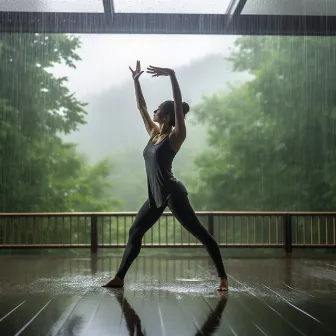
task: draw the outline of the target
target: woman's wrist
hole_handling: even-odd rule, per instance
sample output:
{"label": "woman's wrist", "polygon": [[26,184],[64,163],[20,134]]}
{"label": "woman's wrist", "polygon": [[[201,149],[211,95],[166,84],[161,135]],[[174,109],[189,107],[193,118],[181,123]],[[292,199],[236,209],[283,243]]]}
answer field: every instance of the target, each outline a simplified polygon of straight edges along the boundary
{"label": "woman's wrist", "polygon": [[171,69],[169,69],[169,76],[174,77],[175,75],[175,71]]}

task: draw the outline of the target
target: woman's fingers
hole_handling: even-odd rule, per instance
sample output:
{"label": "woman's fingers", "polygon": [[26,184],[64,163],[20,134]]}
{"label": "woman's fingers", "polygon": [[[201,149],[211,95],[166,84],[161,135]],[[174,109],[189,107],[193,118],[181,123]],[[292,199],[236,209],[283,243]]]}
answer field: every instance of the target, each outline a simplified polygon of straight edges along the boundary
{"label": "woman's fingers", "polygon": [[133,77],[136,79],[140,77],[144,71],[142,71],[138,73]]}
{"label": "woman's fingers", "polygon": [[160,69],[150,68],[152,67],[147,67],[147,72],[152,73],[157,73],[161,72]]}
{"label": "woman's fingers", "polygon": [[157,73],[149,73],[153,76],[151,77],[158,77],[161,75]]}
{"label": "woman's fingers", "polygon": [[[151,76],[154,77],[158,77],[165,74],[163,69],[161,68],[152,66],[148,66],[147,69],[146,73],[153,75]],[[136,73],[136,77],[138,77],[145,71],[141,71],[140,65],[140,61],[137,61],[136,64],[136,70],[133,70],[129,65],[129,68],[133,75],[135,75]]]}
{"label": "woman's fingers", "polygon": [[148,70],[147,73],[152,75],[152,77],[158,77],[163,74],[159,73],[161,72],[151,70]]}

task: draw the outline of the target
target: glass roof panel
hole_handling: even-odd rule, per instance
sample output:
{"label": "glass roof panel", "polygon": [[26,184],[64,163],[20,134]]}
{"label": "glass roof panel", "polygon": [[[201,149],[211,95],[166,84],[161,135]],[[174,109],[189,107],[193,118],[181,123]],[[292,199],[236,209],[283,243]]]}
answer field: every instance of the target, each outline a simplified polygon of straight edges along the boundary
{"label": "glass roof panel", "polygon": [[271,0],[273,1],[265,0],[248,0],[242,12],[243,15],[306,15],[327,16],[336,15],[336,0]]}
{"label": "glass roof panel", "polygon": [[115,10],[117,12],[140,13],[171,13],[196,14],[224,14],[226,11],[231,0],[162,0],[114,0]]}
{"label": "glass roof panel", "polygon": [[11,11],[34,12],[84,12],[86,13],[91,12],[96,13],[100,13],[104,12],[103,4],[102,0],[0,0],[0,11]]}

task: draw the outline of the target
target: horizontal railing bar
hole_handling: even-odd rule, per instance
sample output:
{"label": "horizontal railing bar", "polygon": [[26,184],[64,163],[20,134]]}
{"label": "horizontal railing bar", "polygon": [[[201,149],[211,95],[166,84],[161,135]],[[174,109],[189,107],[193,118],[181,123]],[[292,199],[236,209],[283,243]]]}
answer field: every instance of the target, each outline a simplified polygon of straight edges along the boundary
{"label": "horizontal railing bar", "polygon": [[[18,244],[11,245],[0,245],[0,249],[20,249],[18,248],[27,249],[50,248],[60,249],[64,248],[90,248],[90,244],[73,245],[67,244],[63,245],[41,244],[30,244],[24,245],[25,244],[16,245]],[[222,244],[218,244],[220,248],[283,248],[283,244]],[[142,247],[149,248],[203,248],[202,244],[171,244],[167,245],[149,244],[143,244]],[[298,248],[316,248],[314,247],[323,248],[335,248],[336,246],[331,244],[294,244],[291,246]],[[121,245],[113,244],[108,244],[104,245],[98,244],[98,248],[125,248],[126,244]]]}
{"label": "horizontal railing bar", "polygon": [[[56,244],[26,244],[28,245],[20,244],[12,244],[10,245],[0,245],[0,249],[17,249],[22,248],[26,249],[51,248],[59,249],[66,248],[90,248],[90,245],[88,244],[73,245],[69,244],[60,245]],[[222,243],[217,245],[222,248],[241,248],[248,247],[253,248],[251,247],[260,248],[283,248],[283,244],[226,244]],[[154,244],[143,244],[142,247],[149,248],[203,248],[202,244],[189,243],[191,244],[184,243],[186,244],[166,244],[168,245],[162,244],[158,244],[152,243]],[[125,248],[127,244],[98,244],[98,248]]]}
{"label": "horizontal railing bar", "polygon": [[[297,216],[336,216],[336,212],[270,212],[266,211],[262,212],[255,212],[251,211],[247,212],[241,211],[196,211],[196,215],[215,215],[238,216],[282,216],[286,215]],[[49,213],[0,213],[0,217],[59,217],[69,217],[73,216],[78,217],[89,217],[94,215],[99,216],[105,217],[109,216],[113,217],[118,216],[133,216],[137,214],[137,212],[89,212],[91,213],[82,212],[74,213],[76,212],[62,213]],[[173,214],[170,212],[164,212],[163,215],[171,216]]]}
{"label": "horizontal railing bar", "polygon": [[[160,244],[155,243],[151,244],[142,244],[142,247],[159,248],[163,248],[167,247],[168,248],[179,248],[198,247],[203,247],[203,245],[199,243],[198,244],[194,243],[174,244],[170,243],[166,244]],[[221,247],[235,247],[239,248],[244,247],[266,247],[264,248],[273,247],[279,247],[283,248],[283,244],[239,244],[229,243],[227,244],[223,243],[219,243],[218,246]],[[115,248],[117,247],[121,248],[125,248],[127,244],[98,244],[98,247],[103,248],[107,248],[111,247]]]}
{"label": "horizontal railing bar", "polygon": [[304,244],[300,244],[292,243],[292,246],[295,247],[322,247],[329,248],[327,247],[334,248],[336,247],[336,245],[334,244],[326,244],[320,243],[322,244],[308,244],[310,243]]}
{"label": "horizontal railing bar", "polygon": [[89,244],[4,244],[6,245],[0,244],[0,248],[4,249],[9,248],[25,248],[23,249],[30,248],[34,249],[37,248],[83,248],[90,248],[91,245]]}

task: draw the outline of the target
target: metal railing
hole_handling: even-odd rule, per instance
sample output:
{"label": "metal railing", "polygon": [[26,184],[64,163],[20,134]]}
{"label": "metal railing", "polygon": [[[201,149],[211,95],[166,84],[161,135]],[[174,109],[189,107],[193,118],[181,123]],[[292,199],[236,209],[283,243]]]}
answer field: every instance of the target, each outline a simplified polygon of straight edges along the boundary
{"label": "metal railing", "polygon": [[[91,248],[91,252],[96,252],[99,247],[126,247],[128,232],[136,215],[136,212],[119,212],[116,213],[0,213],[0,248]],[[202,224],[215,238],[221,247],[283,247],[287,253],[291,252],[292,247],[336,247],[336,213],[274,212],[196,212],[198,217]],[[143,242],[143,247],[194,247],[201,246],[200,242],[181,226],[171,213],[166,212],[152,228],[144,235]]]}

